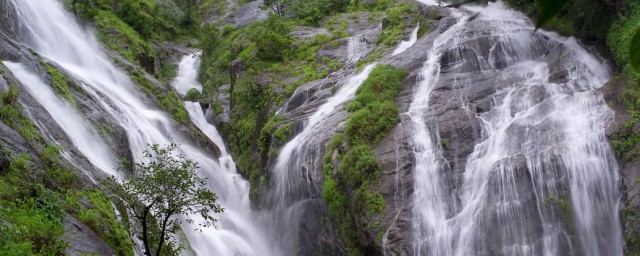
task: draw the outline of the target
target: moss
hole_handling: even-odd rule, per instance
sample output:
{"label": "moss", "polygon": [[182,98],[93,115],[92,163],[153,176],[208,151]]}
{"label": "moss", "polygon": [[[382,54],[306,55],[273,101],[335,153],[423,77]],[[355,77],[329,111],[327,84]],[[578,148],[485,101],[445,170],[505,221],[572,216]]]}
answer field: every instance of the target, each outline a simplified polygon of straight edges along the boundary
{"label": "moss", "polygon": [[61,72],[55,68],[48,64],[43,61],[40,62],[45,66],[47,72],[51,78],[51,85],[55,93],[66,101],[71,105],[75,107],[76,103],[75,100],[68,87],[69,83],[66,76]]}
{"label": "moss", "polygon": [[441,144],[443,148],[448,149],[450,148],[450,144],[448,140],[444,138],[440,139],[440,144]]}
{"label": "moss", "polygon": [[105,241],[118,255],[134,255],[132,242],[125,227],[118,219],[115,213],[113,205],[109,199],[99,190],[85,190],[81,191],[71,191],[66,195],[65,206],[68,212],[75,216],[97,233],[99,237]]}
{"label": "moss", "polygon": [[44,139],[35,125],[22,111],[22,106],[17,101],[19,93],[17,86],[10,84],[10,85],[5,92],[0,92],[0,119],[6,124],[26,139],[31,146],[36,148],[44,142]]}
{"label": "moss", "polygon": [[142,66],[149,66],[141,62],[141,60],[150,59],[154,58],[155,53],[150,44],[146,41],[131,27],[126,23],[121,20],[111,12],[101,10],[95,15],[96,26],[98,30],[98,38],[109,48],[117,52],[131,63],[135,63]]}
{"label": "moss", "polygon": [[560,212],[561,217],[564,224],[567,229],[570,233],[574,233],[574,223],[573,212],[571,204],[566,200],[562,199],[558,200],[558,205]]}
{"label": "moss", "polygon": [[112,132],[113,134],[113,129],[111,126],[104,124],[98,124],[94,126],[94,127],[99,134],[108,141],[108,142],[113,143],[113,139],[111,136]]}

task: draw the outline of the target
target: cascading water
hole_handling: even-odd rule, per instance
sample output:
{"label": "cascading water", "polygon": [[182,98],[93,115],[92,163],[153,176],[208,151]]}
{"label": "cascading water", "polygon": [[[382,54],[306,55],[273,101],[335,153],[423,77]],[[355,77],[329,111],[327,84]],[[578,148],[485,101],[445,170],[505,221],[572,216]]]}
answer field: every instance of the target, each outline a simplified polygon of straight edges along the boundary
{"label": "cascading water", "polygon": [[[225,208],[225,212],[217,216],[221,220],[217,228],[206,228],[201,231],[194,231],[194,226],[185,224],[183,228],[195,253],[199,255],[268,255],[270,251],[262,231],[252,224],[248,215],[249,204],[248,193],[248,183],[224,160],[218,160],[191,144],[174,128],[175,124],[166,114],[147,105],[136,90],[133,83],[124,72],[115,67],[101,50],[100,46],[93,36],[82,29],[70,14],[65,11],[60,3],[54,0],[27,1],[19,0],[9,0],[16,12],[19,22],[20,40],[34,49],[39,53],[57,63],[64,69],[82,81],[82,89],[100,101],[102,109],[120,123],[127,132],[132,152],[136,161],[142,161],[142,151],[150,144],[165,145],[171,143],[180,144],[179,150],[189,158],[199,163],[199,175],[209,180],[208,188],[219,196],[218,202]],[[66,118],[58,112],[50,112],[53,118],[60,120]],[[97,151],[84,152],[90,160],[96,158]],[[81,135],[65,131],[72,137]],[[82,140],[77,137],[71,141]]]}
{"label": "cascading water", "polygon": [[[459,21],[435,39],[408,112],[413,124],[413,145],[416,162],[413,229],[414,255],[622,255],[622,240],[617,210],[619,198],[617,164],[603,131],[612,116],[601,97],[594,90],[608,80],[608,69],[574,41],[546,32],[534,32],[531,22],[521,14],[506,9],[501,2],[483,7],[470,7],[466,10],[452,12]],[[492,109],[475,115],[480,121],[482,135],[466,162],[457,181],[450,179],[454,174],[442,153],[442,147],[436,141],[439,137],[431,104],[433,91],[441,86],[462,91],[458,108],[469,109],[464,89],[472,93],[484,81],[488,76],[494,87]],[[558,60],[548,61],[555,54]]]}
{"label": "cascading water", "polygon": [[[271,235],[280,238],[275,246],[286,255],[297,255],[301,254],[299,246],[299,226],[302,221],[301,216],[307,202],[313,198],[319,197],[321,193],[321,188],[314,185],[313,181],[318,172],[320,155],[320,146],[322,142],[317,140],[318,135],[325,129],[325,121],[338,111],[338,109],[355,96],[355,92],[368,76],[377,63],[367,65],[363,70],[348,77],[342,82],[340,89],[323,104],[305,121],[304,128],[299,134],[281,148],[272,171],[272,185],[268,200],[274,205],[266,221],[271,228]],[[362,35],[356,35],[349,40],[349,64],[356,63],[365,53],[365,45]]]}
{"label": "cascading water", "polygon": [[398,46],[393,52],[392,55],[396,55],[401,53],[405,51],[409,48],[414,45],[417,40],[419,28],[420,28],[420,24],[418,22],[417,24],[413,31],[412,32],[408,41],[402,41]]}
{"label": "cascading water", "polygon": [[202,91],[202,85],[197,81],[198,69],[200,65],[200,58],[202,52],[198,51],[191,54],[183,57],[181,61],[178,66],[178,71],[177,76],[173,82],[174,87],[179,94],[184,95],[191,89],[193,88],[199,91]]}
{"label": "cascading water", "polygon": [[[221,168],[224,168],[226,172],[233,173],[237,172],[235,163],[226,149],[224,141],[214,126],[207,122],[200,103],[186,101],[184,103],[192,123],[197,127],[220,148],[221,154],[218,159]],[[231,217],[238,230],[244,233],[249,239],[253,243],[262,239],[261,234],[256,231],[255,223],[248,221],[255,218],[254,214],[251,209],[248,194],[244,194],[236,198],[237,202],[234,204],[227,204],[225,210]],[[180,63],[177,76],[173,83],[174,86],[180,94],[185,94],[189,89],[194,88],[198,90],[202,90],[202,86],[197,80],[197,73],[200,63],[200,52],[185,56]],[[192,243],[196,240],[202,240],[203,244],[214,242],[223,238],[213,233],[207,236],[199,236],[192,233],[186,233]],[[265,244],[245,244],[246,247],[255,247],[259,249],[252,252],[252,255],[276,255],[276,253],[272,252],[265,248]],[[241,181],[243,191],[248,191],[249,187],[247,182]],[[221,255],[232,255],[238,252],[230,251],[221,253]],[[202,251],[207,252],[212,251],[207,249]]]}
{"label": "cascading water", "polygon": [[57,123],[67,134],[74,144],[84,155],[88,157],[90,162],[104,172],[111,175],[116,175],[116,159],[104,140],[92,126],[82,117],[78,111],[54,94],[53,90],[47,85],[36,75],[27,70],[22,64],[10,62],[3,62],[26,88],[29,93],[53,116],[62,117],[54,119]]}

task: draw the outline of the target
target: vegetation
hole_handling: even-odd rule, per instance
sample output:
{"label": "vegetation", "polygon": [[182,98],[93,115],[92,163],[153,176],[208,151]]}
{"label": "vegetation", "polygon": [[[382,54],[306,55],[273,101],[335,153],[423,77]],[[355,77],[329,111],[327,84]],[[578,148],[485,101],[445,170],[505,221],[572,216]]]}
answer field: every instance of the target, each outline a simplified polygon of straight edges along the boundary
{"label": "vegetation", "polygon": [[258,57],[264,60],[281,60],[283,57],[283,53],[292,42],[291,35],[290,37],[291,27],[285,21],[273,14],[271,14],[266,20],[254,23],[248,29],[248,39],[255,43],[255,48]]}
{"label": "vegetation", "polygon": [[[378,44],[383,44],[387,46],[392,46],[402,39],[405,34],[406,29],[415,27],[416,23],[420,23],[420,26],[418,35],[420,36],[430,29],[428,21],[434,19],[437,14],[434,10],[427,16],[422,15],[419,11],[414,8],[417,4],[413,3],[400,3],[390,8],[386,9],[386,14],[381,25],[383,29],[381,34],[378,38]],[[409,16],[412,20],[411,24],[405,21]]]}
{"label": "vegetation", "polygon": [[[52,145],[47,145],[40,132],[24,113],[21,106],[17,101],[19,92],[13,84],[4,92],[0,93],[0,120],[21,134],[28,142],[33,154],[17,154],[0,144],[0,156],[8,158],[8,162],[0,161],[0,220],[0,255],[63,255],[69,246],[62,238],[64,231],[63,224],[70,215],[76,217],[93,229],[120,255],[133,255],[133,247],[128,235],[117,218],[110,203],[98,200],[106,198],[97,190],[85,191],[79,187],[74,170],[69,170],[60,163],[60,147]],[[85,200],[80,198],[87,198],[90,206],[82,204]]]}
{"label": "vegetation", "polygon": [[45,66],[47,71],[51,78],[51,85],[53,88],[55,93],[61,97],[74,107],[76,104],[75,100],[68,87],[69,83],[65,75],[61,72],[55,68],[43,61],[40,62]]}
{"label": "vegetation", "polygon": [[[345,131],[334,136],[327,148],[327,152],[323,161],[324,166],[325,182],[323,186],[323,197],[327,202],[330,215],[339,228],[339,232],[351,255],[364,255],[357,241],[362,241],[363,230],[369,230],[378,228],[378,222],[373,221],[374,217],[382,212],[384,208],[384,201],[381,195],[375,190],[381,183],[380,173],[381,166],[376,157],[372,148],[395,126],[398,114],[398,110],[395,101],[403,80],[408,75],[405,71],[386,65],[380,65],[373,69],[356,93],[356,97],[348,107],[348,111],[355,111],[346,121]],[[381,237],[376,237],[376,242],[381,243]],[[336,169],[335,161],[339,162]]]}
{"label": "vegetation", "polygon": [[38,197],[25,199],[19,199],[11,201],[0,201],[0,217],[3,221],[0,224],[0,254],[5,255],[63,255],[68,245],[61,238],[64,231],[62,223],[63,217],[60,202],[52,192],[42,189]]}
{"label": "vegetation", "polygon": [[188,101],[197,101],[201,98],[201,94],[199,90],[195,88],[192,88],[188,90],[184,97],[185,100]]}
{"label": "vegetation", "polygon": [[85,223],[93,230],[119,255],[133,256],[133,245],[126,228],[119,220],[114,211],[114,207],[111,201],[100,190],[90,189],[89,190],[71,191],[66,194],[65,203],[66,211],[78,217],[78,219]]}
{"label": "vegetation", "polygon": [[[144,152],[145,161],[136,164],[137,176],[125,180],[112,177],[105,179],[103,183],[112,194],[113,198],[124,205],[124,206],[142,226],[142,235],[141,239],[145,248],[145,255],[160,255],[167,254],[162,250],[165,244],[169,245],[169,251],[179,250],[176,245],[174,236],[183,222],[194,223],[190,216],[194,214],[200,216],[203,221],[197,224],[203,227],[212,226],[217,221],[213,214],[222,212],[222,208],[216,202],[217,196],[206,189],[207,181],[196,174],[197,163],[185,158],[182,154],[174,155],[173,151],[178,147],[174,143],[165,147],[154,145]],[[148,230],[154,226],[160,227],[160,236],[156,244],[152,244]],[[186,219],[177,218],[179,215]]]}

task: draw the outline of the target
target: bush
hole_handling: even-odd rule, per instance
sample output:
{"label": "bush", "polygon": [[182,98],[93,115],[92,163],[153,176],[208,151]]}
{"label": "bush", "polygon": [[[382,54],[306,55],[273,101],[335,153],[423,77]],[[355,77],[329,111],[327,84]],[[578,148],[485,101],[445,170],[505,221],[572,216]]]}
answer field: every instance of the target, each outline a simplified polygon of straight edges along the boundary
{"label": "bush", "polygon": [[355,111],[375,101],[383,102],[381,101],[393,101],[395,104],[395,99],[400,90],[403,80],[407,75],[406,71],[394,67],[390,65],[379,65],[374,68],[369,75],[369,76],[358,89],[356,93],[356,97],[350,105],[348,110]]}
{"label": "bush", "polygon": [[291,30],[291,26],[281,18],[271,13],[266,20],[254,23],[249,27],[247,33],[250,40],[255,43],[259,57],[266,60],[282,60],[284,51],[291,45],[292,41],[290,34]]}
{"label": "bush", "polygon": [[200,100],[201,96],[202,96],[200,91],[195,88],[192,88],[188,90],[184,97],[185,100],[195,102]]}
{"label": "bush", "polygon": [[349,145],[354,145],[367,144],[372,145],[377,143],[385,136],[387,132],[395,126],[397,122],[398,108],[395,104],[395,102],[374,102],[367,107],[359,110],[352,115],[347,122],[345,132]]}
{"label": "bush", "polygon": [[366,181],[376,180],[376,176],[382,168],[376,157],[371,147],[367,145],[355,146],[341,159],[338,171],[338,176],[341,183],[351,187],[358,187],[365,183],[369,183]]}

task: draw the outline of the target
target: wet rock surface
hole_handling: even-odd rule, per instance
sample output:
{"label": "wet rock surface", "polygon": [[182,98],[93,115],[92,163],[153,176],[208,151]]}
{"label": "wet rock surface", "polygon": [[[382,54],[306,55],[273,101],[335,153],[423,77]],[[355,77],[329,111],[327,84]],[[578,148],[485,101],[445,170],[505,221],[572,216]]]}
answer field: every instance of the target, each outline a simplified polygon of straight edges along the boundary
{"label": "wet rock surface", "polygon": [[65,232],[62,239],[69,244],[69,248],[65,251],[68,255],[77,256],[90,254],[89,255],[97,254],[95,255],[116,255],[114,251],[103,241],[99,237],[94,231],[81,221],[69,214],[65,214],[64,228]]}

